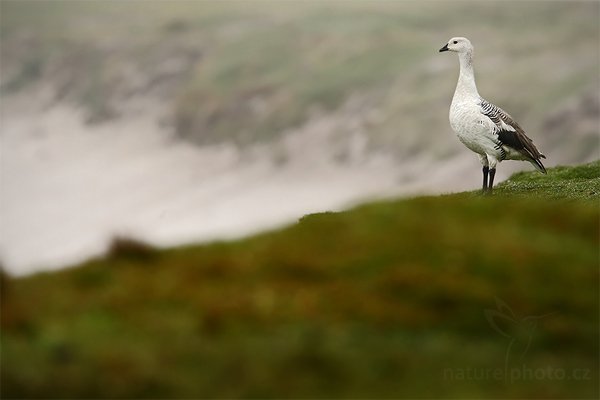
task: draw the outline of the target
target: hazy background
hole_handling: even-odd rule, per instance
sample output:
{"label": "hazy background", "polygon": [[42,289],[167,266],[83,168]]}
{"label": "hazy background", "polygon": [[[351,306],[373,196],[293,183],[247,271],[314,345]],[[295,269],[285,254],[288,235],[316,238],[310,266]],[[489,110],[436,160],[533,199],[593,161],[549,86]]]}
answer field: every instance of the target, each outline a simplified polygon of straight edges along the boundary
{"label": "hazy background", "polygon": [[[546,166],[579,163],[599,158],[599,2],[453,2],[356,2],[69,1],[1,1],[1,77],[0,259],[10,274],[25,274],[39,269],[61,267],[103,252],[114,235],[133,236],[161,246],[239,236],[296,220],[306,213],[338,209],[371,197],[449,192],[480,187],[480,168],[476,157],[460,145],[448,125],[447,114],[459,70],[456,55],[436,52],[452,36],[468,36],[474,44],[476,75],[480,94],[512,113],[548,158]],[[504,180],[512,171],[532,168],[526,163],[501,163],[497,177]]]}

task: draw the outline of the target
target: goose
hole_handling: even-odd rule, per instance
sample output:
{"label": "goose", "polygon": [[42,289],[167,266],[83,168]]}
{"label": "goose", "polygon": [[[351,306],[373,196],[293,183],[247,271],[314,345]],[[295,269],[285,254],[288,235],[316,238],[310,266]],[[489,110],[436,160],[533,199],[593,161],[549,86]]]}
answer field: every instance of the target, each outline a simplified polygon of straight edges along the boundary
{"label": "goose", "polygon": [[497,164],[504,160],[515,160],[528,161],[540,172],[546,174],[546,170],[540,159],[545,157],[534,145],[521,126],[504,110],[481,97],[478,92],[475,81],[473,65],[473,55],[474,49],[470,41],[464,37],[453,37],[438,52],[445,52],[450,51],[458,54],[460,69],[458,81],[451,104],[449,114],[450,125],[460,141],[469,149],[477,154],[482,165],[483,179],[482,193],[491,195]]}

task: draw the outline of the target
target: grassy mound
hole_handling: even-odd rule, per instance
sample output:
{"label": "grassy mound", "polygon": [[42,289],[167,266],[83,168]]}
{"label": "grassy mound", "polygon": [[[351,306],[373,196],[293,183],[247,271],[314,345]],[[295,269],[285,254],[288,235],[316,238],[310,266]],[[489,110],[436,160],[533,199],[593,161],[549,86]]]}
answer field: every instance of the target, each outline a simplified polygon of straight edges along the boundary
{"label": "grassy mound", "polygon": [[598,266],[600,161],[586,166],[550,169],[548,176],[520,173],[498,187],[496,197],[481,197],[470,193],[373,203],[346,212],[311,215],[285,229],[234,242],[159,250],[129,239],[117,239],[106,257],[67,270],[17,279],[2,276],[2,397],[112,397],[192,398],[209,397],[477,397],[598,398]]}
{"label": "grassy mound", "polygon": [[515,174],[508,180],[501,183],[495,190],[497,194],[515,196],[529,196],[534,193],[536,197],[543,197],[547,199],[581,200],[591,202],[597,205],[600,199],[600,163],[598,161],[576,167],[558,167],[551,169],[547,175],[531,172],[522,172]]}

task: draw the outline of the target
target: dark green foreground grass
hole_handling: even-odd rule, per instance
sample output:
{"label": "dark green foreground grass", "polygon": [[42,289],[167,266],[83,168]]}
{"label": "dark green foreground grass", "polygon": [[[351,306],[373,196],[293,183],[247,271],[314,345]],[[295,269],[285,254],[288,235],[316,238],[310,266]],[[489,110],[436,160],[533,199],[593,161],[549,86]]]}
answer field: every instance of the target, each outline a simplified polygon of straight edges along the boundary
{"label": "dark green foreground grass", "polygon": [[157,250],[126,240],[115,241],[111,255],[68,270],[18,279],[2,277],[2,397],[83,398],[346,397],[565,398],[598,398],[598,266],[600,162],[578,167],[552,169],[547,176],[520,173],[498,187],[496,196],[485,197],[463,194],[374,203],[345,212],[310,215],[289,228],[230,243]]}

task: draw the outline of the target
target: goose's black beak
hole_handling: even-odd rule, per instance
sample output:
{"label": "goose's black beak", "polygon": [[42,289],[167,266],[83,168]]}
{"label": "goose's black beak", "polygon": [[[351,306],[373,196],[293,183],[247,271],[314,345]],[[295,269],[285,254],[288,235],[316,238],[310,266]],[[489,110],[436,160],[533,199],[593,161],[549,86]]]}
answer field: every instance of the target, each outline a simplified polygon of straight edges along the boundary
{"label": "goose's black beak", "polygon": [[441,52],[449,51],[448,46],[448,44],[447,44],[438,51]]}

